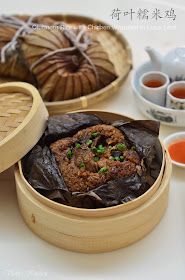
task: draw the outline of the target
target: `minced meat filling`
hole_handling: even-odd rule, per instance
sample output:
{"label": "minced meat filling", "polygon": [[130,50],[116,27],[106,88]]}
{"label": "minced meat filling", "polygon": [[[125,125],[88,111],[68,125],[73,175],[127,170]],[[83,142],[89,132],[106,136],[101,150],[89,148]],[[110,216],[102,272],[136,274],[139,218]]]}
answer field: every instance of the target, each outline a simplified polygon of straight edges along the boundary
{"label": "minced meat filling", "polygon": [[138,154],[135,150],[135,147],[130,147],[125,140],[124,136],[120,130],[110,125],[100,124],[82,130],[78,132],[72,137],[64,138],[53,143],[50,147],[55,157],[57,163],[62,174],[68,189],[72,192],[80,191],[81,192],[90,190],[102,185],[108,181],[128,176],[137,172],[142,173],[141,162]]}

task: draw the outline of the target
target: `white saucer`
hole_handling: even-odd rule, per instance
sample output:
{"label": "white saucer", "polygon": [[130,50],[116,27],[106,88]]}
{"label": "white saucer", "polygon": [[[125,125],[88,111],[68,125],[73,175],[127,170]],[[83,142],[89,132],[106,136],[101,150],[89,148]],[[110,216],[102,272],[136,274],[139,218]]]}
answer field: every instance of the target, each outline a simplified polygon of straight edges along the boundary
{"label": "white saucer", "polygon": [[142,75],[146,72],[150,71],[154,71],[158,69],[155,69],[150,61],[149,61],[147,62],[146,62],[141,65],[134,71],[132,79],[132,87],[134,95],[136,100],[136,104],[137,104],[141,112],[148,118],[155,120],[157,120],[166,125],[181,127],[185,127],[185,110],[177,110],[171,109],[157,105],[147,100],[141,95],[139,87],[139,80],[141,76]]}

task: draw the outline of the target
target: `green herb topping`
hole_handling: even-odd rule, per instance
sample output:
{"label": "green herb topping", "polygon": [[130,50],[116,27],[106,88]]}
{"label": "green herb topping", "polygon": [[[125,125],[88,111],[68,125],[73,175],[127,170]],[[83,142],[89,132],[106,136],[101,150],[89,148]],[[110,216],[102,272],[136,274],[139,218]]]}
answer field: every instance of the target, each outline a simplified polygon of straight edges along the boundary
{"label": "green herb topping", "polygon": [[71,159],[73,155],[73,153],[71,149],[70,148],[67,152],[67,154],[66,154],[68,159]]}
{"label": "green herb topping", "polygon": [[124,156],[121,156],[117,157],[119,156],[115,157],[111,156],[108,158],[111,160],[123,162],[124,160]]}
{"label": "green herb topping", "polygon": [[135,151],[137,149],[135,148],[137,147],[133,146],[132,145],[131,150]]}
{"label": "green herb topping", "polygon": [[85,165],[82,161],[79,166],[81,168],[85,168]]}
{"label": "green herb topping", "polygon": [[105,151],[105,147],[102,146],[104,145],[99,145],[96,150],[97,153],[99,154],[103,154]]}
{"label": "green herb topping", "polygon": [[105,151],[105,147],[102,146],[104,145],[98,145],[97,149],[95,146],[90,149],[95,153],[99,154],[103,154]]}
{"label": "green herb topping", "polygon": [[81,144],[80,143],[76,143],[75,147],[78,149],[82,148],[81,147]]}
{"label": "green herb topping", "polygon": [[116,161],[120,161],[120,157],[114,157],[115,162]]}
{"label": "green herb topping", "polygon": [[123,151],[127,149],[127,147],[124,143],[120,143],[116,145],[116,149],[120,150],[118,151]]}
{"label": "green herb topping", "polygon": [[121,162],[124,161],[124,156],[120,156],[120,160]]}
{"label": "green herb topping", "polygon": [[93,159],[95,162],[99,161],[100,158],[95,156],[94,158],[93,156]]}
{"label": "green herb topping", "polygon": [[92,144],[92,140],[90,139],[89,140],[88,139],[86,143],[88,146]]}
{"label": "green herb topping", "polygon": [[92,147],[91,148],[92,152],[96,153],[97,148],[94,146]]}
{"label": "green herb topping", "polygon": [[94,138],[95,138],[101,134],[98,132],[92,132],[91,137]]}
{"label": "green herb topping", "polygon": [[100,173],[104,173],[108,171],[108,168],[107,167],[103,167],[97,172]]}

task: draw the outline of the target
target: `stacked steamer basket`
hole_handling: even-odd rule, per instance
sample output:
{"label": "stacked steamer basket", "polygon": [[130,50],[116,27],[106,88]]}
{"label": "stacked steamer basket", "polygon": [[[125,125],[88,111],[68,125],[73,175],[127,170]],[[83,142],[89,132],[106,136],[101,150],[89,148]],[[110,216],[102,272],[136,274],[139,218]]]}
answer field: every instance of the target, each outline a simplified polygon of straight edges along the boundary
{"label": "stacked steamer basket", "polygon": [[53,244],[62,248],[74,251],[88,253],[97,253],[115,250],[129,245],[137,241],[142,238],[152,230],[158,223],[162,217],[166,209],[168,201],[169,182],[171,173],[171,164],[167,153],[165,156],[165,168],[158,183],[155,187],[156,191],[148,191],[147,196],[139,201],[136,200],[127,204],[101,209],[88,210],[61,205],[48,200],[37,193],[28,183],[24,178],[22,172],[21,165],[16,166],[15,173],[19,206],[24,220],[31,230],[43,239]]}
{"label": "stacked steamer basket", "polygon": [[119,91],[119,90],[130,70],[132,66],[132,60],[131,49],[125,37],[120,33],[115,30],[109,25],[105,22],[87,17],[82,16],[68,15],[46,15],[58,21],[63,21],[69,24],[76,24],[80,25],[85,24],[86,26],[90,25],[97,26],[105,26],[106,28],[101,30],[101,32],[95,29],[92,29],[92,32],[96,33],[97,39],[103,46],[103,47],[108,54],[115,67],[118,77],[111,83],[107,86],[91,94],[70,100],[53,102],[45,102],[46,106],[50,114],[51,115],[59,114],[63,112],[68,112],[72,110],[77,110],[84,109],[94,104],[98,103],[114,94]]}
{"label": "stacked steamer basket", "polygon": [[[119,90],[130,70],[132,66],[132,59],[131,50],[129,45],[127,41],[123,35],[115,30],[109,25],[101,21],[91,18],[82,16],[68,15],[54,15],[43,15],[39,17],[46,17],[58,22],[64,22],[70,25],[81,25],[90,26],[89,29],[96,38],[100,43],[110,59],[114,66],[117,76],[115,80],[110,83],[106,86],[87,95],[83,95],[72,99],[57,101],[50,102],[46,101],[45,104],[48,110],[50,115],[54,115],[66,112],[73,110],[77,110],[84,109],[93,104],[98,103],[119,91]],[[0,79],[3,83],[7,79],[7,81],[16,80],[13,78],[9,79],[1,77]],[[97,26],[102,27],[101,31],[95,28]]]}
{"label": "stacked steamer basket", "polygon": [[[162,145],[163,156],[163,160],[160,173],[154,184],[141,196],[131,201],[121,205],[106,208],[96,209],[86,209],[67,206],[54,202],[41,195],[32,188],[23,176],[21,161],[15,166],[15,175],[18,201],[20,210],[24,220],[31,230],[45,240],[57,246],[74,251],[92,253],[111,251],[128,245],[140,239],[150,232],[160,220],[166,210],[168,199],[169,182],[171,173],[171,164],[167,152]],[[8,83],[0,86],[0,93],[1,99],[13,95],[25,99],[30,103],[24,109],[32,108],[21,114],[22,120],[18,123],[17,112],[23,110],[23,107],[18,109],[18,103],[14,102],[16,110],[12,107],[10,112],[11,116],[11,125],[15,121],[18,125],[9,134],[4,136],[0,143],[1,153],[3,150],[3,157],[9,159],[8,163],[2,165],[2,155],[1,158],[1,171],[7,168],[12,164],[21,159],[35,144],[42,134],[46,124],[47,117],[47,113],[36,89],[29,85],[24,83]],[[123,120],[130,121],[128,117],[108,112],[92,111],[87,111],[87,113],[94,113],[99,116],[104,120],[112,121],[115,120]],[[2,119],[8,117],[1,114],[1,125]],[[24,98],[22,94],[30,98]],[[16,144],[17,149],[14,148]]]}

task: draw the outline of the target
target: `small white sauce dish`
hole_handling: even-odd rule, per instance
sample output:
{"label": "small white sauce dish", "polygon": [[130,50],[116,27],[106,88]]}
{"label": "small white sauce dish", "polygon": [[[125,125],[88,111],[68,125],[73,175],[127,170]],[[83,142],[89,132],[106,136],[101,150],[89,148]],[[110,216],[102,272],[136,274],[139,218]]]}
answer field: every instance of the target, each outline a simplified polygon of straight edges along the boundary
{"label": "small white sauce dish", "polygon": [[[183,132],[179,132],[171,134],[164,139],[164,143],[167,149],[169,149],[167,148],[171,145],[169,144],[172,144],[181,140],[185,140],[185,131],[181,131]],[[185,168],[185,164],[175,161],[171,159],[172,163],[177,166],[180,167]]]}

